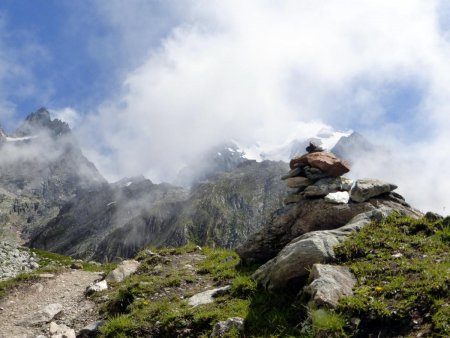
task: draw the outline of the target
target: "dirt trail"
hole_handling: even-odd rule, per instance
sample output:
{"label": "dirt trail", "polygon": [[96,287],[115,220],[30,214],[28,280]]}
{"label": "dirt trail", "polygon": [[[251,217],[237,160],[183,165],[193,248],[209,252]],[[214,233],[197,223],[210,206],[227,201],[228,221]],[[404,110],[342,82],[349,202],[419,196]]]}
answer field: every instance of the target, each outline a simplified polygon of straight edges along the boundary
{"label": "dirt trail", "polygon": [[95,303],[85,298],[83,293],[88,285],[94,281],[100,279],[99,273],[76,270],[72,270],[55,276],[51,278],[42,279],[38,282],[33,284],[21,287],[13,291],[0,301],[0,338],[34,338],[40,335],[50,338],[49,329],[49,323],[37,324],[36,326],[32,326],[27,323],[33,315],[37,315],[46,305],[58,303],[62,305],[63,309],[62,313],[53,320],[58,324],[64,324],[72,328],[77,332],[82,328],[96,319],[97,315],[95,307]]}

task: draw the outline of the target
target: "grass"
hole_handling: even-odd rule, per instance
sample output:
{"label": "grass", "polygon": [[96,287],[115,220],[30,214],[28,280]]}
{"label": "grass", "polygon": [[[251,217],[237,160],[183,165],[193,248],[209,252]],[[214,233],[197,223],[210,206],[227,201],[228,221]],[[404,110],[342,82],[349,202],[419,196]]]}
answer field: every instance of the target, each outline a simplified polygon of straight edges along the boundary
{"label": "grass", "polygon": [[[295,294],[270,294],[263,290],[257,288],[256,283],[250,278],[256,267],[241,267],[236,253],[228,250],[205,248],[200,252],[206,257],[195,265],[196,271],[185,270],[174,264],[194,253],[199,253],[198,249],[193,250],[189,247],[176,249],[152,250],[162,256],[146,256],[145,250],[138,255],[142,263],[141,267],[136,273],[121,284],[113,287],[109,294],[110,300],[103,306],[103,313],[109,319],[102,329],[101,337],[138,337],[147,336],[170,337],[209,337],[215,324],[220,321],[233,317],[245,318],[245,337],[298,337],[301,331],[297,326],[306,316],[306,308]],[[186,298],[204,290],[224,285],[231,285],[230,292],[217,297],[214,303],[203,305],[193,308],[187,304]],[[235,331],[228,333],[228,337],[240,337],[239,333]],[[161,264],[165,269],[154,269]],[[155,297],[165,292],[165,297]]]}
{"label": "grass", "polygon": [[340,303],[339,311],[349,318],[358,318],[361,322],[358,328],[349,326],[348,330],[361,337],[380,333],[381,328],[388,328],[390,335],[412,336],[419,331],[438,336],[450,336],[450,263],[449,218],[432,221],[423,218],[418,220],[394,215],[383,221],[366,227],[335,250],[342,264],[348,265],[358,280],[354,296],[346,298]]}

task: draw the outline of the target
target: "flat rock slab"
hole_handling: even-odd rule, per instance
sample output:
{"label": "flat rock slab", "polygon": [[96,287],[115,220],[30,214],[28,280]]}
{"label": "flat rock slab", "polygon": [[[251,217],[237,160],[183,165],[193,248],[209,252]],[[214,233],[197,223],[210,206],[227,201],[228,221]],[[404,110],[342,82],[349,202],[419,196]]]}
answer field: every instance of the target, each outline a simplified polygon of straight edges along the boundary
{"label": "flat rock slab", "polygon": [[22,321],[22,325],[27,326],[32,326],[50,322],[56,316],[61,313],[63,309],[62,305],[58,303],[53,303],[55,304],[50,304],[46,306],[41,310],[33,314],[27,319],[23,322]]}
{"label": "flat rock slab", "polygon": [[307,178],[305,177],[292,177],[286,179],[286,183],[289,188],[301,188],[306,187],[314,183]]}
{"label": "flat rock slab", "polygon": [[201,305],[208,304],[214,302],[214,298],[229,291],[232,287],[229,285],[224,287],[223,287],[205,291],[197,294],[193,296],[188,299],[188,305],[195,307]]}
{"label": "flat rock slab", "polygon": [[313,153],[310,153],[294,158],[290,161],[290,165],[291,169],[298,167],[303,167],[308,166],[319,169],[325,174],[332,177],[337,177],[342,175],[350,171],[350,165],[345,161],[338,158],[333,154],[328,152],[317,152]]}
{"label": "flat rock slab", "polygon": [[362,202],[366,201],[371,198],[376,197],[382,194],[391,192],[397,188],[396,185],[379,180],[375,179],[360,179],[355,182],[354,186],[350,189],[350,197],[352,201],[358,202]]}
{"label": "flat rock slab", "polygon": [[351,189],[353,182],[352,180],[344,177],[337,177],[335,178],[327,178],[321,179],[316,182],[312,185],[308,186],[304,191],[304,195],[307,197],[322,197],[334,192],[344,191],[348,191]]}

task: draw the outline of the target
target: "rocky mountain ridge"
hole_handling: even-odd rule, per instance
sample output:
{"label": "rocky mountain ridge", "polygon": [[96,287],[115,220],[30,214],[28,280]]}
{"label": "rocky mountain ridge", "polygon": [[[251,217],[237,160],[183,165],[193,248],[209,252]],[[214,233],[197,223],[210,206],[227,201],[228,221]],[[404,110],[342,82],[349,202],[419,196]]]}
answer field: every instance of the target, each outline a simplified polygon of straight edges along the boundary
{"label": "rocky mountain ridge", "polygon": [[42,108],[29,116],[25,120],[11,136],[4,133],[0,141],[0,156],[2,160],[0,164],[0,231],[4,236],[17,239],[21,236],[25,239],[29,237],[34,230],[44,225],[51,219],[56,216],[62,206],[76,195],[79,191],[93,189],[106,182],[92,163],[85,158],[68,125],[57,119],[52,120],[49,113],[46,109]]}

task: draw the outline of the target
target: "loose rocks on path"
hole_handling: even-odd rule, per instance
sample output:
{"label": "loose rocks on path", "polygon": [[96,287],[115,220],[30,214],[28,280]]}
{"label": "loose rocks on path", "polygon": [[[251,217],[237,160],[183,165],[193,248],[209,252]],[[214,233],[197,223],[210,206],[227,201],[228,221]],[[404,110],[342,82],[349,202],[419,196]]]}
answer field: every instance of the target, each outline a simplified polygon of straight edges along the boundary
{"label": "loose rocks on path", "polygon": [[[63,324],[77,332],[88,324],[97,319],[97,315],[94,302],[85,298],[84,293],[87,286],[96,280],[100,278],[99,273],[75,270],[60,274],[54,277],[39,281],[39,283],[19,288],[0,301],[0,324],[0,338],[12,338],[35,337],[39,335],[50,337],[50,321],[53,321],[59,325]],[[43,322],[36,323],[32,320],[52,304],[56,304],[61,305],[62,311],[56,314],[54,318],[50,319],[48,323]]]}

